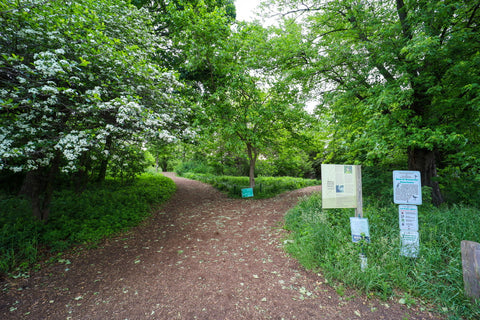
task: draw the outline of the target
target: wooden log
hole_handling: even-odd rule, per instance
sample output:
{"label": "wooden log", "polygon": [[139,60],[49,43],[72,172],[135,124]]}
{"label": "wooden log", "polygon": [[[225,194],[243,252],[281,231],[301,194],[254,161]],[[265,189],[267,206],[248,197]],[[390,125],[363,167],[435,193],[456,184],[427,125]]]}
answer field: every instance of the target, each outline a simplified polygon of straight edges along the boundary
{"label": "wooden log", "polygon": [[465,292],[467,296],[476,299],[480,298],[480,244],[472,241],[465,241],[465,240],[461,242],[462,265],[463,269],[463,275]]}

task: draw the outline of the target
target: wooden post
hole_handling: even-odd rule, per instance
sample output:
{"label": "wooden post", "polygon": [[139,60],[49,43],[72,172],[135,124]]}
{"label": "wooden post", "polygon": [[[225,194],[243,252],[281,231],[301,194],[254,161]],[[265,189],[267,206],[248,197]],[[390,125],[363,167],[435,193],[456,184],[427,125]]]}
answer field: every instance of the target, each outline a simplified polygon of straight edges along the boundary
{"label": "wooden post", "polygon": [[[361,165],[356,165],[355,167],[356,175],[355,180],[356,178],[356,186],[357,190],[356,191],[357,195],[356,199],[357,201],[357,205],[355,209],[355,216],[358,218],[363,218],[363,203],[362,184]],[[360,260],[361,271],[365,271],[365,270],[368,266],[368,261],[363,249],[363,242],[362,244],[361,253],[359,254]]]}
{"label": "wooden post", "polygon": [[361,218],[363,218],[363,206],[362,185],[361,165],[357,165],[355,166],[356,172],[356,176],[357,198],[357,206],[355,210],[355,216]]}
{"label": "wooden post", "polygon": [[462,264],[463,268],[463,275],[465,292],[467,296],[476,299],[480,298],[480,244],[472,241],[462,241],[461,244]]}

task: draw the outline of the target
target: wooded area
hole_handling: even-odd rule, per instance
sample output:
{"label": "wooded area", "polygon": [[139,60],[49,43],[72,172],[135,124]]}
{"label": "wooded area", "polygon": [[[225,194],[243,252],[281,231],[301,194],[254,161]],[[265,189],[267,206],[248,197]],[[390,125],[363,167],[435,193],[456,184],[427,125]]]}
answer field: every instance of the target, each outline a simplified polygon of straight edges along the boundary
{"label": "wooded area", "polygon": [[[479,204],[480,158],[480,1],[372,1],[366,0],[328,1],[264,0],[268,15],[277,15],[279,24],[267,27],[258,22],[236,22],[234,0],[166,1],[82,0],[71,3],[60,1],[25,0],[2,2],[0,8],[0,179],[6,191],[24,195],[32,200],[33,214],[42,220],[47,220],[53,189],[69,183],[80,192],[89,182],[102,181],[108,175],[130,179],[155,161],[165,170],[183,164],[222,174],[249,175],[252,187],[256,175],[318,176],[321,162],[359,164],[383,172],[399,169],[419,170],[422,174],[422,184],[431,188],[433,204],[439,205],[444,202]],[[315,109],[306,110],[313,101]]]}

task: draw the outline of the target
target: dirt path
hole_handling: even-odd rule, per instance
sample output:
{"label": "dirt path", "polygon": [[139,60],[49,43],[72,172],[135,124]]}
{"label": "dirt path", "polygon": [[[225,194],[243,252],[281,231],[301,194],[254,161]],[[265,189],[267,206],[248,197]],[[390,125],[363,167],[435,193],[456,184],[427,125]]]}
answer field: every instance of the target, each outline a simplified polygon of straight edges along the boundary
{"label": "dirt path", "polygon": [[284,213],[294,206],[300,196],[319,190],[318,186],[287,193],[273,199],[259,200],[229,199],[206,184],[166,174],[177,182],[178,190],[172,199],[144,224],[119,237],[107,241],[97,248],[64,256],[58,263],[46,267],[25,279],[10,280],[2,285],[0,295],[0,319],[436,319],[426,311],[422,313],[391,301],[385,302],[365,298],[348,291],[341,297],[329,286],[325,284],[323,276],[306,271],[294,260],[285,254],[282,247],[284,232],[281,227]]}

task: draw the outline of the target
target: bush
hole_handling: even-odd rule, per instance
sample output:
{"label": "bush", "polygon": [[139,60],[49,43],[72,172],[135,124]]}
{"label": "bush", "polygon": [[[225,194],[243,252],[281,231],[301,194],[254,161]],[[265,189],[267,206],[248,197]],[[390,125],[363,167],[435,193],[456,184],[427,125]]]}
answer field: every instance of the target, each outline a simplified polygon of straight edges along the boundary
{"label": "bush", "polygon": [[[372,201],[364,208],[365,216],[369,219],[371,243],[355,244],[351,241],[349,217],[353,215],[353,209],[321,209],[321,195],[315,195],[305,199],[285,216],[285,228],[291,231],[290,240],[285,249],[308,269],[320,269],[328,279],[339,281],[368,293],[374,293],[385,299],[395,296],[414,303],[411,297],[433,302],[448,311],[455,317],[478,319],[480,315],[479,303],[472,303],[463,295],[463,283],[460,244],[462,240],[480,241],[480,216],[476,208],[457,206],[438,209],[432,206],[419,206],[420,256],[416,259],[407,258],[400,255],[400,245],[398,221],[398,205],[386,205],[381,202]],[[359,255],[362,251],[368,257],[368,269],[361,271]]]}
{"label": "bush", "polygon": [[188,172],[205,174],[209,174],[213,173],[214,169],[209,166],[205,163],[200,161],[190,160],[192,161],[183,162],[178,165],[174,168],[174,171],[180,176],[182,176]]}
{"label": "bush", "polygon": [[[255,179],[256,183],[254,190],[254,198],[266,198],[275,196],[289,190],[293,190],[320,184],[320,180],[286,177],[259,177]],[[227,176],[217,176],[209,174],[201,174],[189,172],[182,175],[186,178],[202,181],[209,184],[232,197],[241,197],[241,188],[249,188],[249,177]]]}
{"label": "bush", "polygon": [[79,194],[71,190],[62,190],[55,193],[52,203],[50,217],[47,224],[43,224],[32,217],[28,201],[12,197],[0,199],[0,209],[3,214],[0,218],[1,227],[0,231],[0,272],[9,272],[17,268],[26,269],[36,262],[40,257],[39,253],[42,248],[52,251],[63,251],[77,244],[94,243],[106,237],[136,225],[149,215],[153,206],[159,205],[169,199],[176,189],[174,181],[161,175],[144,174],[133,182],[127,185],[112,179],[108,180],[102,185],[91,185],[83,193]]}

